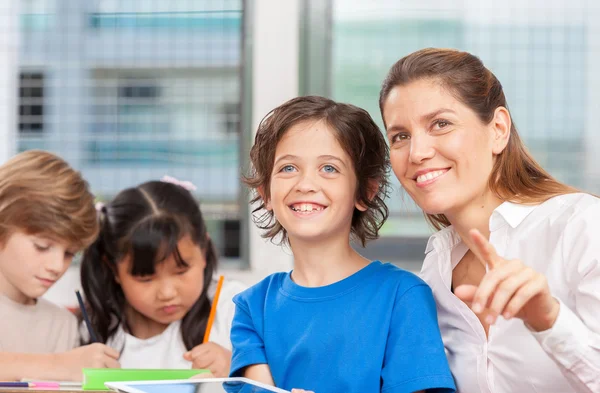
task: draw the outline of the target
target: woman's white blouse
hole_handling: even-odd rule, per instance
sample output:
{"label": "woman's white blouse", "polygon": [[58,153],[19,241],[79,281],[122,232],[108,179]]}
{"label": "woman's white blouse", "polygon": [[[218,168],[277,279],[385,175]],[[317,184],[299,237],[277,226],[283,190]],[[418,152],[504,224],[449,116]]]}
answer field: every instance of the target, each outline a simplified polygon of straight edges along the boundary
{"label": "woman's white blouse", "polygon": [[587,194],[572,194],[555,197],[535,207],[505,202],[494,211],[490,219],[490,241],[500,256],[509,259],[517,259],[546,276],[552,294],[560,303],[560,310],[555,324],[550,330],[534,333],[519,319],[504,320],[501,316],[490,329],[488,339],[476,315],[451,292],[452,271],[468,249],[453,228],[449,227],[438,232],[429,239],[421,276],[431,287],[436,300],[440,328],[451,368],[459,393],[544,393],[591,392],[600,393],[600,199]]}

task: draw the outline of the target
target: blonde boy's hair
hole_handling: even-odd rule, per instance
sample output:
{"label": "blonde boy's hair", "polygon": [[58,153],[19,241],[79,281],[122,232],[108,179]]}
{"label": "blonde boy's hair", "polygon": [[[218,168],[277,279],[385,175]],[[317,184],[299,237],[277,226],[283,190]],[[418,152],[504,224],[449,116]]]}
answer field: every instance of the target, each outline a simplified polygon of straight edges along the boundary
{"label": "blonde boy's hair", "polygon": [[75,247],[79,250],[88,246],[97,237],[99,226],[93,196],[89,190],[88,183],[67,162],[55,155],[41,150],[30,150],[16,155],[0,167],[0,246],[4,244],[14,231],[22,231],[29,234],[41,234],[68,243],[70,247]]}

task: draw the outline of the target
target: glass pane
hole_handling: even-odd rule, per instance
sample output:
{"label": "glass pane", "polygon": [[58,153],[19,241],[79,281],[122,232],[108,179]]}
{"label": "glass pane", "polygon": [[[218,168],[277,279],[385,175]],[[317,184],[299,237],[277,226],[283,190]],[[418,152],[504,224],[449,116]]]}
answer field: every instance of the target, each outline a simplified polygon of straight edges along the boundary
{"label": "glass pane", "polygon": [[103,0],[81,1],[23,0],[21,8],[21,38],[19,59],[21,71],[19,90],[19,150],[41,148],[58,153],[83,173],[100,199],[107,200],[124,188],[167,175],[193,182],[207,220],[214,231],[210,234],[225,256],[239,259],[239,247],[233,247],[225,236],[234,236],[239,244],[239,231],[232,231],[230,222],[239,221],[240,169],[240,132],[242,49],[242,0]]}
{"label": "glass pane", "polygon": [[[516,124],[526,144],[539,162],[557,178],[567,183],[596,193],[600,192],[599,173],[593,160],[600,150],[600,141],[594,134],[592,124],[586,124],[590,112],[598,102],[590,100],[590,90],[599,84],[589,69],[599,55],[592,44],[600,39],[600,32],[595,26],[600,9],[588,1],[554,1],[550,7],[544,2],[524,2],[513,1],[498,3],[490,0],[451,2],[432,1],[336,0],[333,4],[331,92],[334,99],[353,103],[367,109],[383,129],[378,104],[379,88],[390,66],[401,57],[424,47],[449,47],[468,51],[480,57],[502,82]],[[385,237],[427,237],[431,232],[418,209],[402,191],[394,178],[395,190],[388,202],[392,215],[381,232]]]}

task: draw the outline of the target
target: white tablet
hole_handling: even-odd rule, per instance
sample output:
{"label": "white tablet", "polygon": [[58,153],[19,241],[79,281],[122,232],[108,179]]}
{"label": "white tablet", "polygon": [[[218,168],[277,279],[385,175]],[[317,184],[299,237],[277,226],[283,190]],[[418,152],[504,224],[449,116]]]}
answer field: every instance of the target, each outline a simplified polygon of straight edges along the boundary
{"label": "white tablet", "polygon": [[291,393],[288,391],[254,381],[246,378],[237,377],[235,378],[214,378],[161,381],[143,381],[121,382],[110,382],[104,383],[106,387],[114,391],[121,393],[273,393]]}

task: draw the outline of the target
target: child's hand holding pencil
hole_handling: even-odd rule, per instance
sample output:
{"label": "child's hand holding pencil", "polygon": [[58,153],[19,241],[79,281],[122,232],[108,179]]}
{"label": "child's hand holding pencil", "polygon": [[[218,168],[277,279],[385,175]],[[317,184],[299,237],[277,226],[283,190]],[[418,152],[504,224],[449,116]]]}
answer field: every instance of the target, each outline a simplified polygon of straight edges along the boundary
{"label": "child's hand holding pencil", "polygon": [[214,298],[213,299],[211,309],[207,323],[204,339],[202,344],[198,345],[183,355],[185,359],[192,362],[192,368],[197,369],[208,369],[214,377],[228,377],[230,369],[232,352],[227,349],[215,343],[209,342],[210,334],[215,317],[219,298],[225,276],[220,275]]}
{"label": "child's hand holding pencil", "polygon": [[67,352],[55,354],[57,364],[61,364],[61,369],[64,370],[65,375],[57,375],[58,379],[68,381],[81,381],[83,377],[82,372],[82,368],[121,368],[118,359],[121,354],[115,350],[103,344],[97,343],[92,344],[80,347]]}
{"label": "child's hand holding pencil", "polygon": [[210,371],[214,377],[228,377],[230,369],[232,352],[213,342],[208,342],[210,343],[201,344],[184,354],[185,359],[192,362],[192,368],[197,369],[206,369]]}
{"label": "child's hand holding pencil", "polygon": [[99,342],[90,322],[83,300],[79,291],[75,291],[83,318],[89,333],[92,344],[87,345],[62,353],[58,353],[54,355],[56,364],[60,364],[63,374],[57,374],[58,379],[68,381],[81,381],[83,377],[82,372],[82,368],[120,368],[119,359],[120,353],[106,345]]}

